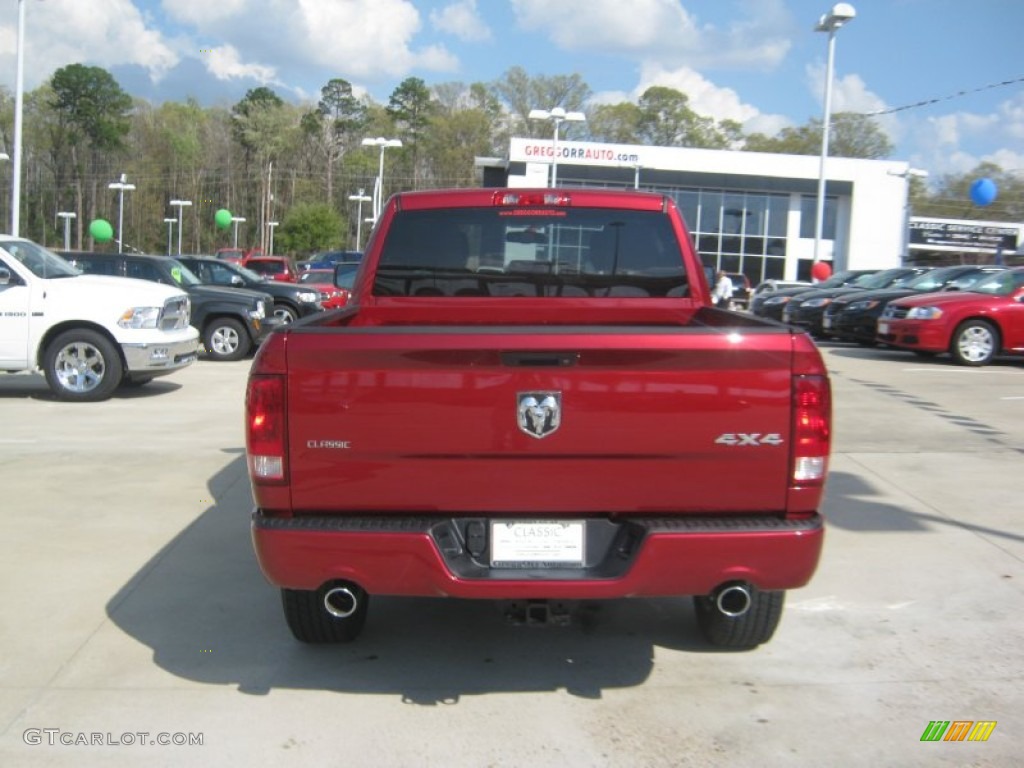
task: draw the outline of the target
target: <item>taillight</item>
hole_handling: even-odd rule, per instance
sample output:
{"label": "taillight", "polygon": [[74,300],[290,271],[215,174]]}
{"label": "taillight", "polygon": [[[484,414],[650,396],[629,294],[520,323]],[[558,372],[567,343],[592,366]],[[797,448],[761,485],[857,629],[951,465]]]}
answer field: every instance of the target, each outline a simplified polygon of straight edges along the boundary
{"label": "taillight", "polygon": [[565,206],[570,205],[571,201],[568,194],[553,192],[513,192],[499,191],[494,194],[493,205],[498,206],[525,206],[556,205]]}
{"label": "taillight", "polygon": [[278,375],[256,375],[250,376],[246,394],[246,436],[249,473],[254,482],[269,483],[280,483],[286,480],[286,410],[285,377]]}
{"label": "taillight", "polygon": [[821,485],[825,479],[830,451],[830,432],[831,410],[830,385],[825,375],[801,375],[793,377],[793,452],[791,482],[793,486]]}

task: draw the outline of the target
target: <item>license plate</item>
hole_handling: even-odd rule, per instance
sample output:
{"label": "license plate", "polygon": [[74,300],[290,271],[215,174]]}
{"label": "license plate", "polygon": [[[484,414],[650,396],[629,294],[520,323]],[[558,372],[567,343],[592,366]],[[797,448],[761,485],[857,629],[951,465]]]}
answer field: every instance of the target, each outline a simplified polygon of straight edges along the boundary
{"label": "license plate", "polygon": [[888,334],[889,330],[889,327],[887,323],[879,322],[877,326],[877,332],[880,334]]}
{"label": "license plate", "polygon": [[500,520],[491,522],[490,539],[491,567],[582,567],[584,560],[584,521],[516,521]]}
{"label": "license plate", "polygon": [[830,329],[832,326],[832,320],[828,317],[823,317],[822,324],[824,329]]}

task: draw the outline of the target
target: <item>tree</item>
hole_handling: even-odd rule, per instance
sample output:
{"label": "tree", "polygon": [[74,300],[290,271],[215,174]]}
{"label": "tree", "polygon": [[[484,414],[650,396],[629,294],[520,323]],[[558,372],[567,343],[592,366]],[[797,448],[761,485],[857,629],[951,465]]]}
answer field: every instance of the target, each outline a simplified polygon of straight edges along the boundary
{"label": "tree", "polygon": [[408,147],[408,155],[411,159],[412,183],[416,189],[419,172],[419,143],[435,110],[430,91],[421,78],[411,77],[405,79],[392,93],[386,110],[400,130],[402,142]]}
{"label": "tree", "polygon": [[[57,163],[60,156],[68,156],[75,191],[77,219],[77,242],[81,248],[84,218],[93,219],[96,215],[97,168],[102,156],[115,153],[123,147],[124,139],[130,128],[128,114],[132,106],[132,99],[105,69],[78,64],[71,64],[55,71],[49,83],[51,91],[48,105],[56,119],[51,136]],[[90,179],[88,193],[88,214],[84,212],[86,197],[85,180],[88,172]]]}
{"label": "tree", "polygon": [[330,79],[321,90],[321,97],[316,111],[309,113],[303,117],[303,131],[314,137],[325,159],[326,172],[327,202],[334,203],[334,167],[338,161],[353,144],[365,121],[366,106],[353,95],[351,83],[341,78]]}
{"label": "tree", "polygon": [[581,111],[585,103],[591,96],[591,90],[579,74],[567,75],[530,77],[522,67],[509,68],[492,86],[492,94],[506,106],[511,118],[508,128],[511,133],[524,133],[530,137],[541,138],[548,136],[552,130],[549,123],[528,119],[529,112],[534,109],[549,110],[559,106],[568,111]]}
{"label": "tree", "polygon": [[[829,156],[868,159],[883,159],[892,153],[893,147],[887,136],[870,117],[855,113],[837,113],[831,116]],[[747,137],[743,148],[748,151],[769,152],[788,154],[819,155],[821,151],[822,123],[821,119],[813,119],[803,126],[785,128],[774,137],[767,137],[762,134],[753,134]]]}
{"label": "tree", "polygon": [[320,203],[300,203],[289,210],[275,236],[275,245],[280,245],[280,250],[294,255],[311,253],[322,250],[337,249],[342,245],[343,222],[340,215],[332,206]]}

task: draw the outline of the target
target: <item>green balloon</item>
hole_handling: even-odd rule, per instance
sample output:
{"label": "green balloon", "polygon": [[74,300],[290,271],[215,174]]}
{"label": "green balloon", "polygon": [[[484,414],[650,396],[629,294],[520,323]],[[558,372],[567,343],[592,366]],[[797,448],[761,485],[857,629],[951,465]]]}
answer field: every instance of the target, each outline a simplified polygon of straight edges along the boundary
{"label": "green balloon", "polygon": [[232,218],[232,215],[230,211],[226,209],[218,209],[215,214],[215,223],[218,229],[226,229],[230,227]]}
{"label": "green balloon", "polygon": [[96,219],[91,222],[89,226],[89,234],[98,242],[106,242],[112,239],[113,235],[112,225],[107,221],[103,219]]}

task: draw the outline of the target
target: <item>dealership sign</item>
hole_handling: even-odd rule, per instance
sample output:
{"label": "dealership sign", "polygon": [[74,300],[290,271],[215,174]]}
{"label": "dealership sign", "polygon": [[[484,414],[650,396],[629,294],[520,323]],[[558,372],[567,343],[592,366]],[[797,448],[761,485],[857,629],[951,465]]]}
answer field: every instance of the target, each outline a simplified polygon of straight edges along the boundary
{"label": "dealership sign", "polygon": [[964,220],[941,220],[914,218],[910,220],[909,241],[910,245],[926,249],[976,251],[1015,251],[1018,245],[1019,226],[995,222],[984,222]]}

